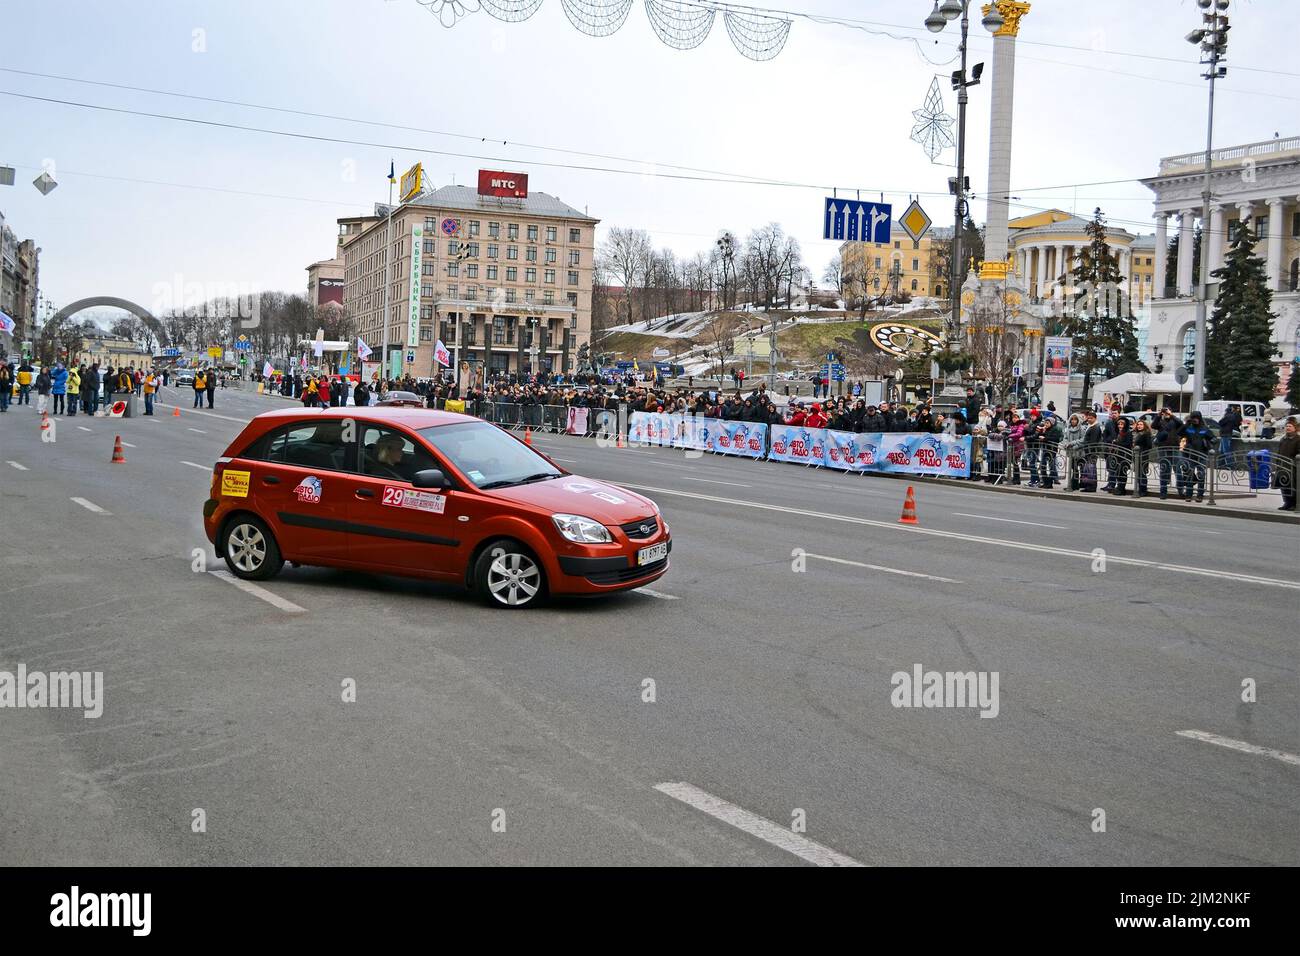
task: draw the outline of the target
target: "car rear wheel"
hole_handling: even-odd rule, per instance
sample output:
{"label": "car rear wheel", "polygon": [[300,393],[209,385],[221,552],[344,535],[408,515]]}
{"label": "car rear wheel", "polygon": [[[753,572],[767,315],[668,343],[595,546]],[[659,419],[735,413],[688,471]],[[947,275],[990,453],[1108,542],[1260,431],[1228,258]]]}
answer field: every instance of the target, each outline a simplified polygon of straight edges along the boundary
{"label": "car rear wheel", "polygon": [[223,556],[231,572],[239,578],[250,580],[263,580],[274,576],[283,567],[283,559],[273,535],[261,520],[250,515],[242,515],[235,518],[227,527],[222,548]]}
{"label": "car rear wheel", "polygon": [[475,586],[481,597],[492,606],[520,609],[539,604],[545,594],[545,577],[539,562],[527,549],[517,542],[505,540],[490,543],[480,555],[475,567]]}

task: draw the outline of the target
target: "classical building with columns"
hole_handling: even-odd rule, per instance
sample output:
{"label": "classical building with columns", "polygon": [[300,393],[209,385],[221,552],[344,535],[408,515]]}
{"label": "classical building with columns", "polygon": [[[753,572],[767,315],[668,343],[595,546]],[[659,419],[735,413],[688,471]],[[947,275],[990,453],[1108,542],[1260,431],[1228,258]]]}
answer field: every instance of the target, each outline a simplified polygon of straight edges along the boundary
{"label": "classical building with columns", "polygon": [[[1009,224],[1012,268],[1015,284],[1024,289],[1031,305],[1054,299],[1058,285],[1067,302],[1073,290],[1071,274],[1078,264],[1081,252],[1092,242],[1087,232],[1090,221],[1056,209],[1013,219]],[[1140,237],[1123,229],[1107,226],[1106,242],[1117,258],[1119,271],[1132,309],[1151,297],[1150,278],[1152,271],[1150,237]]]}
{"label": "classical building with columns", "polygon": [[[1222,265],[1224,257],[1242,222],[1249,222],[1257,240],[1255,250],[1265,261],[1269,286],[1273,290],[1274,342],[1281,356],[1275,357],[1283,381],[1300,341],[1300,135],[1217,149],[1212,154],[1210,222],[1201,224],[1204,242],[1208,243],[1211,273]],[[1144,361],[1150,366],[1192,366],[1195,353],[1195,304],[1193,300],[1193,236],[1202,212],[1205,154],[1200,152],[1162,158],[1157,175],[1141,180],[1155,195],[1154,295],[1146,337]],[[1177,261],[1172,270],[1167,267],[1169,242],[1175,233],[1179,237]],[[1271,396],[1232,396],[1236,398],[1267,400]]]}

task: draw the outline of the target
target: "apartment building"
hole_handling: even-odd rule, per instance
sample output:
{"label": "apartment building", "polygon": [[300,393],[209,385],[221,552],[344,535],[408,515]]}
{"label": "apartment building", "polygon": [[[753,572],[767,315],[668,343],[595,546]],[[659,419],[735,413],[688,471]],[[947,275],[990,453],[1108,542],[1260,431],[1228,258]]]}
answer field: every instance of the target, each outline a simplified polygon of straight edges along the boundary
{"label": "apartment building", "polygon": [[[441,339],[457,364],[511,372],[575,370],[577,351],[590,337],[596,219],[545,193],[514,189],[511,195],[485,194],[482,175],[479,189],[451,185],[425,191],[391,210],[377,206],[377,216],[339,219],[345,307],[357,323],[359,333],[379,357],[384,339],[384,284],[388,283],[387,336],[390,374],[434,375],[434,344]],[[385,264],[385,236],[391,251]]]}

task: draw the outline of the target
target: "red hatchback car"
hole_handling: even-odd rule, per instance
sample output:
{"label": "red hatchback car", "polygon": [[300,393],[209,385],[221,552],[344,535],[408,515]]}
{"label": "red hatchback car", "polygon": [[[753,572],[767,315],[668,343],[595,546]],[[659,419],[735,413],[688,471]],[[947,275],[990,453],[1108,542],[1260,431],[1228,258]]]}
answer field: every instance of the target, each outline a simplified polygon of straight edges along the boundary
{"label": "red hatchback car", "polygon": [[618,487],[572,475],[510,433],[470,416],[430,410],[377,407],[279,410],[254,417],[218,460],[204,511],[205,532],[236,577],[268,579],[287,561],[451,581],[475,589],[490,604],[520,609],[537,603],[547,594],[592,595],[644,586],[667,572],[670,532],[653,501]]}

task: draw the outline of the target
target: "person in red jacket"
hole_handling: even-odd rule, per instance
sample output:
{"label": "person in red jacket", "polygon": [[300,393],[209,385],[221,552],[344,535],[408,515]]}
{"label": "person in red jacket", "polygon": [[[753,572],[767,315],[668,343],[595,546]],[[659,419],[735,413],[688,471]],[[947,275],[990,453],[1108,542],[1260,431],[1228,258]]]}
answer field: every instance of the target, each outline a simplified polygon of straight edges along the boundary
{"label": "person in red jacket", "polygon": [[820,404],[814,404],[810,412],[806,417],[804,421],[805,426],[811,428],[825,428],[829,420],[823,412]]}
{"label": "person in red jacket", "polygon": [[793,409],[788,418],[786,424],[797,426],[806,424],[806,415],[802,406],[800,403],[794,403]]}

